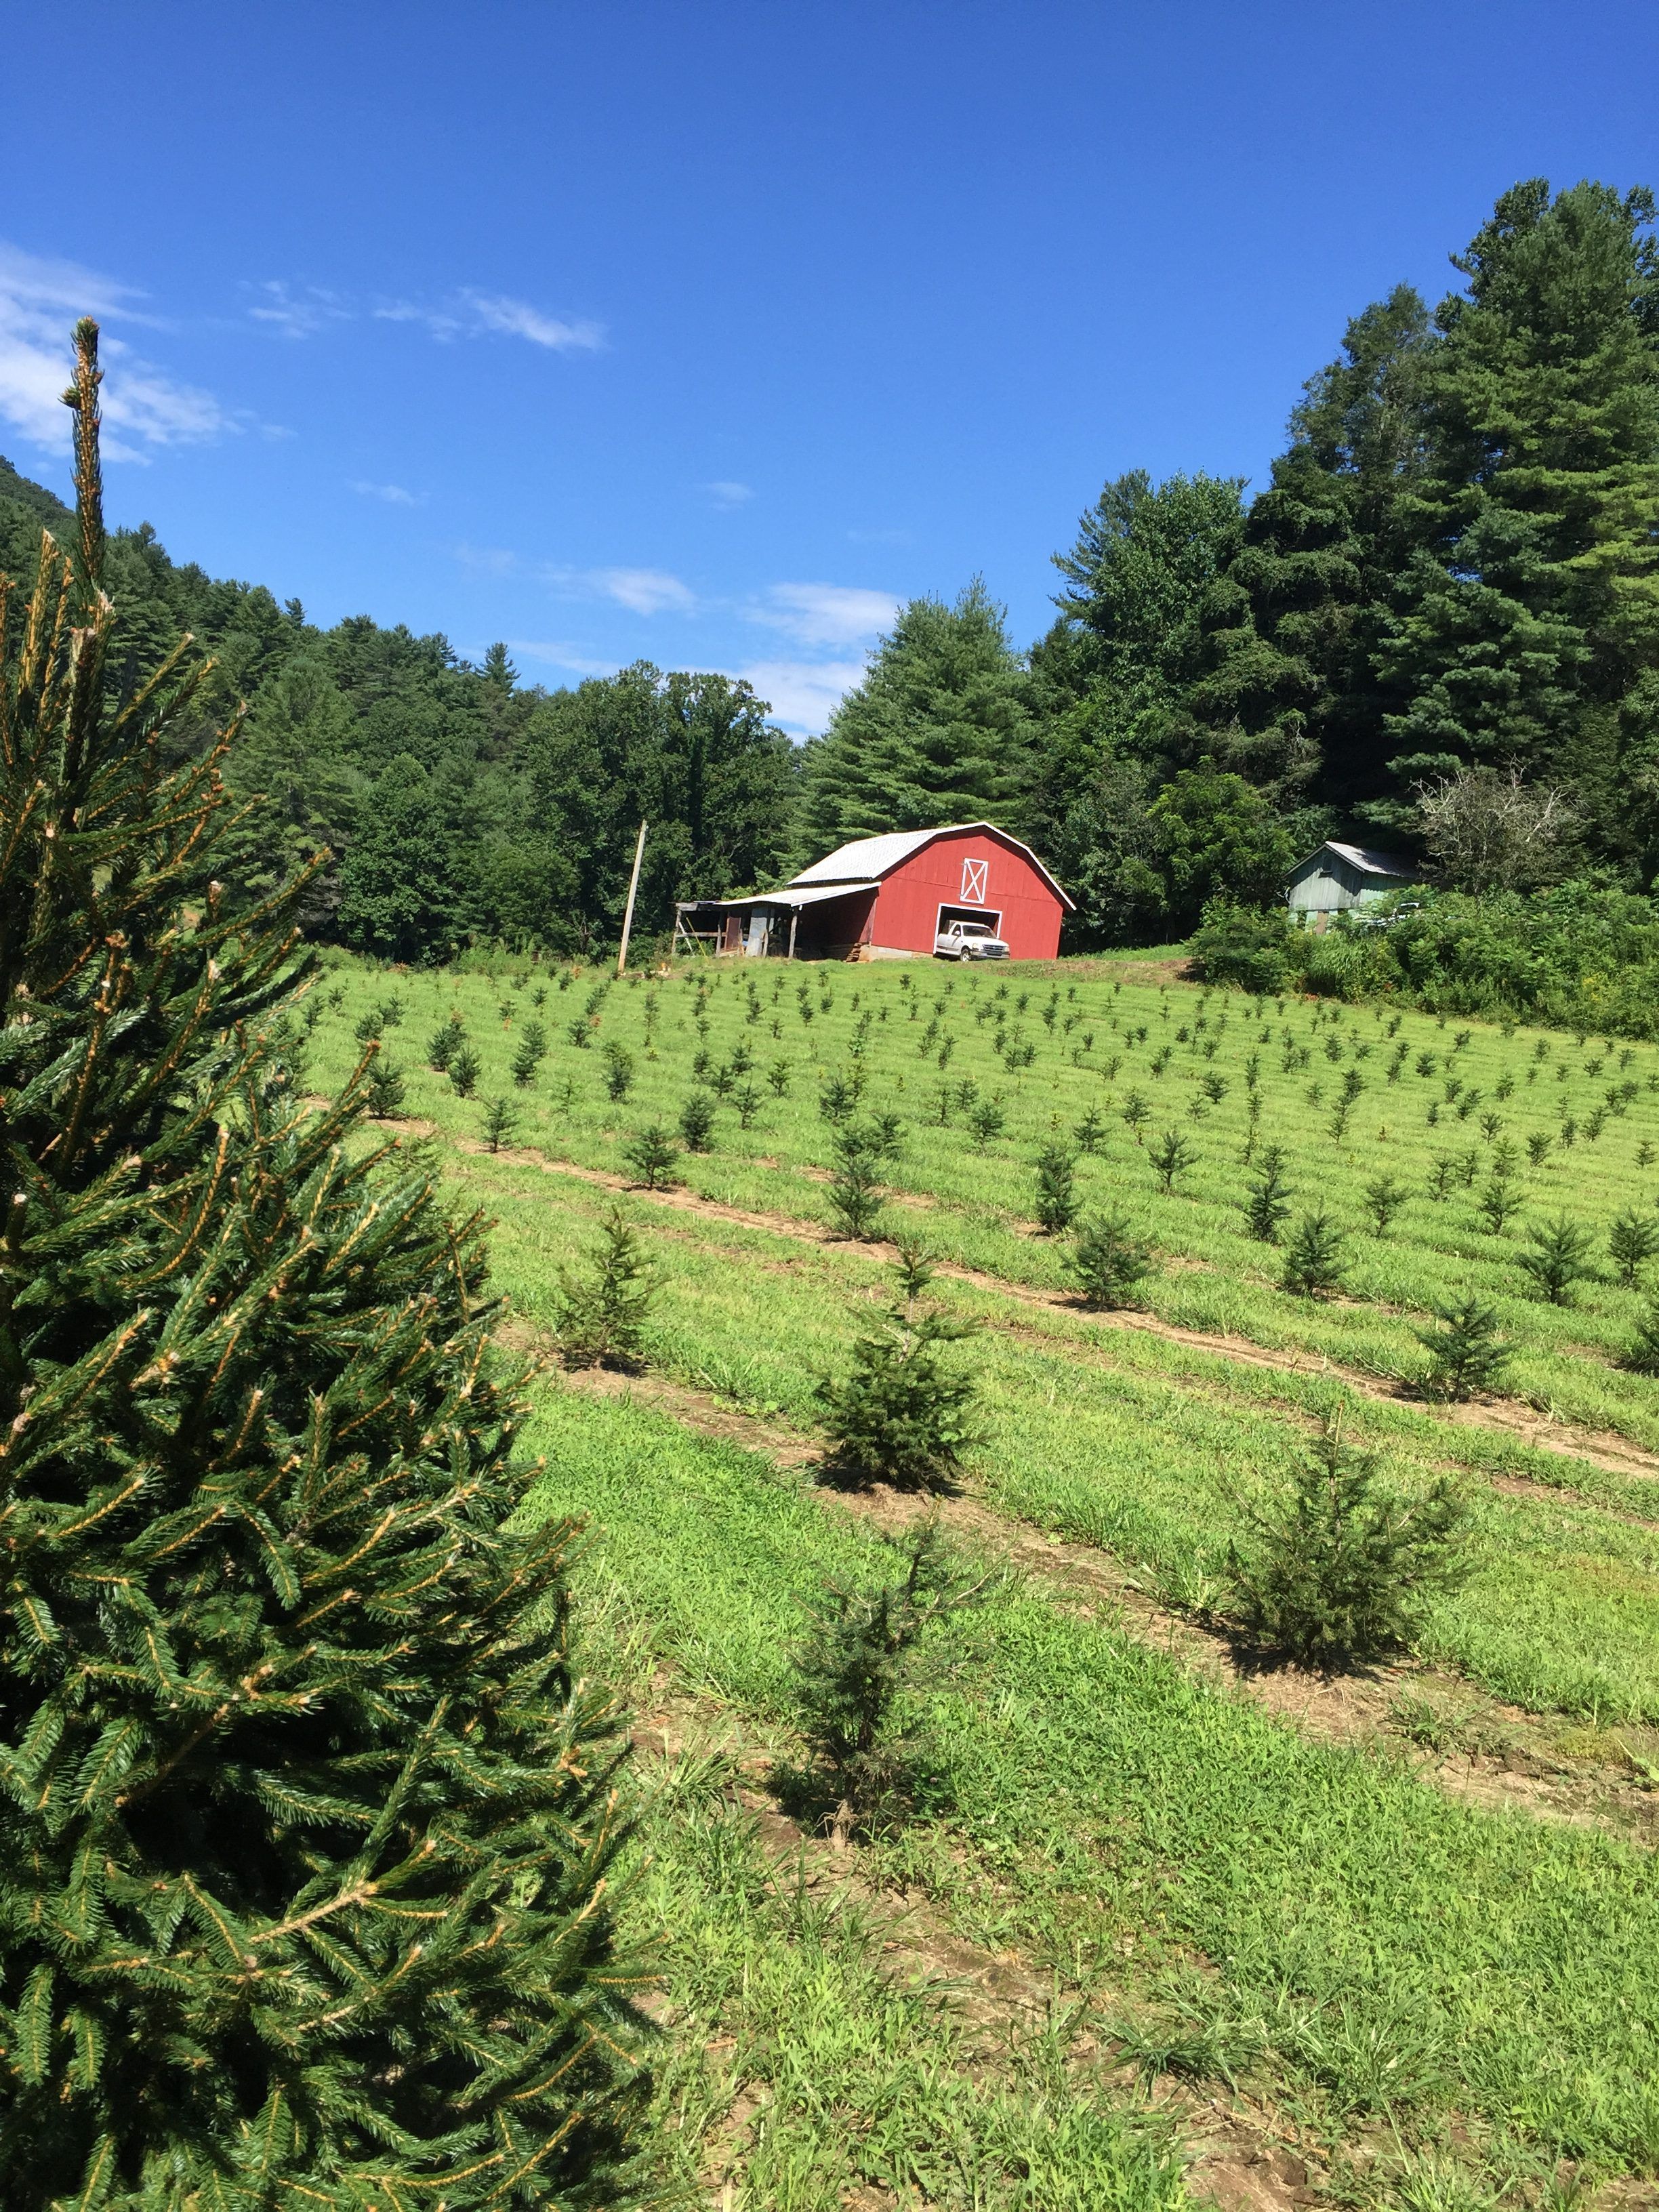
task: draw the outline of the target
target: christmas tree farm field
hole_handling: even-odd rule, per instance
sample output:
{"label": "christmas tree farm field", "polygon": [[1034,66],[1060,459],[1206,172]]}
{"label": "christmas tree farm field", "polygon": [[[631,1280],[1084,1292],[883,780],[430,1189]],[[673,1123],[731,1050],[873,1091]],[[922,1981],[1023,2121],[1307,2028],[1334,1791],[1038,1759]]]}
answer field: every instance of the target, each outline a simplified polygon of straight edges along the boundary
{"label": "christmas tree farm field", "polygon": [[[1444,1304],[1472,1297],[1488,1310],[1507,1352],[1499,1395],[1548,1422],[1608,1431],[1659,1452],[1659,1382],[1638,1358],[1659,1279],[1659,1048],[1389,1011],[1139,983],[1094,962],[963,972],[908,963],[830,968],[732,962],[650,978],[503,962],[489,970],[395,973],[343,963],[316,1012],[314,1077],[331,1091],[387,1011],[381,1054],[401,1077],[402,1109],[461,1139],[483,1142],[491,1107],[506,1103],[515,1142],[592,1170],[629,1176],[627,1148],[654,1125],[680,1152],[672,1173],[719,1202],[829,1228],[838,1142],[892,1116],[896,1132],[878,1167],[887,1229],[918,1232],[939,1258],[1047,1292],[1067,1288],[1070,1237],[1037,1233],[1040,1156],[1063,1154],[1079,1216],[1125,1211],[1157,1253],[1139,1301],[1170,1325],[1350,1368],[1410,1389],[1431,1365],[1419,1335]],[[1311,1294],[1287,1286],[1287,1262],[1312,1217],[1322,1224],[1328,1264]],[[448,1029],[463,1074],[428,1064],[434,1039]]]}
{"label": "christmas tree farm field", "polygon": [[[1646,2173],[1655,2163],[1650,1875],[1638,1784],[1659,1750],[1659,1576],[1649,1457],[1659,1384],[1623,1359],[1644,1316],[1645,1260],[1626,1287],[1608,1233],[1654,1203],[1647,1054],[1589,1073],[1590,1041],[1440,1030],[1431,1019],[1329,1016],[1076,974],[742,970],[616,985],[520,968],[423,975],[341,966],[316,993],[307,1082],[332,1093],[375,1028],[403,1089],[381,1127],[432,1146],[451,1189],[491,1218],[491,1274],[532,1344],[550,1352],[565,1274],[593,1249],[617,1194],[659,1285],[632,1401],[543,1381],[530,1443],[549,1462],[532,1510],[589,1520],[593,1665],[662,1724],[634,1911],[663,1942],[674,2048],[660,2090],[678,2154],[720,2203],[855,2203],[860,2185],[994,2204],[1168,2201],[1167,2136],[1197,2141],[1203,2099],[1256,2119],[1354,2202],[1529,2201],[1565,2174]],[[818,1478],[820,1384],[891,1285],[889,1245],[836,1232],[848,1158],[875,1158],[876,1232],[917,1235],[950,1266],[932,1295],[963,1323],[986,1433],[963,1479],[978,1519],[959,1540],[994,1565],[1005,1539],[1051,1531],[1187,1621],[1218,1602],[1239,1512],[1334,1414],[1411,1495],[1449,1474],[1469,1512],[1469,1579],[1433,1602],[1385,1721],[1362,1742],[1334,1744],[1148,1638],[1144,1606],[1072,1602],[1039,1577],[1010,1580],[948,1633],[947,1664],[923,1697],[933,1760],[920,1816],[852,1850],[830,1880],[811,1835],[779,1854],[774,1771],[799,1753],[787,1657],[824,1578],[871,1577],[890,1548]],[[1419,1680],[1452,1719],[1502,1698],[1585,1768],[1623,1770],[1634,1820],[1522,1792],[1484,1810],[1427,1758]],[[1096,1115],[1070,1173],[1090,1215],[1121,1209],[1154,1252],[1142,1316],[1090,1312],[1073,1297],[1069,1236],[1035,1231],[1038,1156]],[[1281,1290],[1286,1248],[1249,1235],[1244,1209],[1267,1143],[1282,1145],[1295,1212],[1321,1203],[1340,1225],[1343,1287],[1326,1298]],[[1048,1998],[987,2033],[880,1969],[909,1944],[906,1911],[931,1914],[969,1987],[1010,1960]],[[1473,1288],[1495,1309],[1510,1365],[1468,1406],[1419,1392],[1435,1309]],[[1280,1072],[1259,1036],[1290,1026],[1325,1066],[1364,1082],[1340,1138],[1295,1115],[1310,1071]],[[1445,1054],[1502,1119],[1450,1118],[1477,1172],[1439,1175],[1444,1080],[1384,1072],[1402,1037],[1412,1054]],[[1556,1304],[1521,1263],[1531,1221],[1583,1226],[1587,1267]],[[1562,1126],[1610,1073],[1638,1092],[1558,1154]],[[762,1445],[744,1450],[650,1408],[659,1383]],[[1027,2195],[1017,2113],[1037,2109],[1062,2150]],[[1176,1077],[1191,1114],[1130,1124],[1122,1108]],[[1501,1232],[1475,1216],[1492,1181],[1522,1199]],[[460,1084],[428,1060],[443,1029],[472,1057]],[[1166,1128],[1199,1154],[1158,1188]],[[1406,1193],[1369,1218],[1382,1161]],[[1160,2085],[1158,2124],[1143,2112],[1136,2069]]]}

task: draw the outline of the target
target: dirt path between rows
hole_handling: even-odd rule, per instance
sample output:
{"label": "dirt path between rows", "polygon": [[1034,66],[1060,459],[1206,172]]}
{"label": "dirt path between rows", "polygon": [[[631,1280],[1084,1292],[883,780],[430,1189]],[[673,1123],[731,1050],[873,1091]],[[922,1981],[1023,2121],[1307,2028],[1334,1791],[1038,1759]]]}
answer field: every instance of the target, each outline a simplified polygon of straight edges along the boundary
{"label": "dirt path between rows", "polygon": [[[1146,1313],[1088,1311],[1066,1296],[1020,1285],[984,1272],[943,1261],[935,1264],[937,1275],[1023,1304],[1056,1312],[1091,1330],[1139,1330],[1239,1364],[1334,1380],[1376,1401],[1422,1407],[1422,1401],[1397,1382],[1313,1353],[1279,1352],[1237,1337],[1188,1328]],[[1500,1433],[1558,1456],[1576,1459],[1619,1476],[1659,1480],[1659,1455],[1613,1432],[1582,1429],[1551,1419],[1515,1401],[1490,1400],[1431,1408],[1436,1421]],[[441,1134],[458,1150],[585,1182],[668,1208],[823,1246],[842,1243],[823,1226],[787,1215],[729,1206],[678,1186],[650,1191],[623,1176],[554,1158],[538,1150],[504,1148],[492,1156],[486,1145],[411,1121],[402,1126],[425,1134]],[[874,1241],[857,1248],[876,1257],[892,1258],[896,1249],[889,1242]]]}

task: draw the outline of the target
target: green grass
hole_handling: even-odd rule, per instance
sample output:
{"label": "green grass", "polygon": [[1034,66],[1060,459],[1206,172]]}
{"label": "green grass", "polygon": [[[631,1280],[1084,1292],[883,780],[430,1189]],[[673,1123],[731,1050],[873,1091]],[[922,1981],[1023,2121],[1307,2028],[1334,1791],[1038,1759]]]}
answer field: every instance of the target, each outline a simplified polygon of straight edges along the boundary
{"label": "green grass", "polygon": [[[1106,1623],[1061,1613],[1018,1585],[972,1618],[933,1710],[946,1815],[908,1832],[890,1850],[888,1871],[927,1890],[967,1937],[1018,1948],[1083,1994],[1100,2025],[1127,2011],[1152,2062],[1264,2083],[1334,2142],[1385,2113],[1411,2141],[1431,2140],[1457,2113],[1499,2162],[1516,2148],[1646,2171],[1659,2159],[1659,1905],[1644,1856],[1607,1839],[1450,1804],[1394,1759],[1310,1744],[1244,1700],[1218,1696]],[[791,1708],[783,1656],[797,1630],[799,1603],[825,1576],[871,1571],[879,1543],[864,1527],[748,1452],[695,1437],[638,1406],[554,1394],[540,1409],[531,1441],[550,1462],[530,1510],[590,1512],[604,1534],[595,1570],[619,1584],[675,1677],[764,1727],[787,1725]],[[667,1917],[680,1892],[667,1876],[655,1905]]]}
{"label": "green grass", "polygon": [[[520,1112],[519,1139],[581,1164],[622,1170],[622,1145],[645,1121],[676,1120],[701,1049],[717,1067],[742,1046],[754,1055],[759,1104],[746,1132],[729,1102],[720,1108],[714,1152],[685,1164],[693,1187],[723,1201],[820,1222],[829,1218],[822,1182],[800,1172],[830,1164],[831,1132],[817,1110],[823,1082],[864,1066],[867,1106],[900,1114],[908,1139],[893,1179],[940,1255],[1012,1280],[1051,1288],[1063,1281],[1061,1253],[1030,1226],[1036,1151],[1093,1109],[1104,1125],[1101,1151],[1079,1167],[1088,1205],[1127,1205],[1171,1262],[1149,1287],[1152,1310],[1177,1324],[1327,1355],[1389,1377],[1416,1378],[1427,1364],[1415,1333],[1435,1303],[1472,1289],[1493,1304],[1516,1351],[1507,1388],[1539,1407],[1659,1449],[1659,1382],[1618,1366],[1643,1297],[1608,1279],[1605,1232],[1621,1207],[1659,1208],[1659,1048],[1584,1045],[1547,1033],[1289,1000],[1256,1018],[1239,996],[1065,975],[889,965],[834,969],[732,965],[656,981],[633,977],[605,991],[594,1017],[583,1012],[597,981],[531,979],[520,990],[477,974],[398,976],[343,969],[343,1006],[318,1030],[317,1075],[335,1086],[356,1054],[348,1021],[393,990],[406,1009],[386,1048],[407,1076],[410,1111],[476,1138],[487,1098],[505,1095]],[[1348,1237],[1345,1298],[1327,1305],[1279,1290],[1279,1256],[1243,1233],[1246,1063],[1259,1061],[1260,1139],[1283,1146],[1295,1202],[1329,1207]],[[1532,1296],[1516,1260],[1531,1224],[1565,1212],[1591,1231],[1601,1273],[1560,1308]],[[477,1099],[463,1100],[422,1061],[425,1038],[451,1007],[459,1008],[483,1065]],[[1178,1126],[1199,1148],[1198,1164],[1166,1197],[1121,1114],[1132,1091],[1149,1103],[1144,1137]],[[935,1122],[942,1081],[1002,1095],[1007,1128],[981,1153],[957,1104]],[[1477,1205],[1502,1144],[1515,1146],[1519,1212],[1504,1235],[1486,1233]],[[1376,1237],[1364,1216],[1364,1185],[1385,1170],[1411,1194],[1385,1237]],[[519,1091],[507,1073],[514,1046],[532,1018],[547,1026],[550,1048],[532,1086]],[[1427,1195],[1436,1157],[1474,1155],[1475,1182],[1437,1201]],[[605,1096],[603,1047],[614,1042],[634,1056],[635,1082],[619,1104]],[[1364,1084],[1340,1143],[1328,1127],[1340,1080],[1353,1070]],[[998,1012],[1036,1058],[1011,1073],[994,1048]],[[1583,1127],[1599,1106],[1607,1117],[1599,1136],[1560,1149],[1563,1114]],[[1483,1100],[1468,1121],[1443,1102],[1447,1073]],[[787,1064],[789,1094],[775,1097],[764,1073],[774,1060]],[[1551,1138],[1544,1164],[1528,1164],[1526,1138]],[[1408,1048],[1404,1073],[1386,1080],[1396,1042]],[[1607,1108],[1607,1090],[1634,1083],[1637,1097]],[[1228,1086],[1213,1107],[1200,1086],[1212,1075]],[[707,988],[705,1040],[696,1029],[699,982]],[[1310,1065],[1285,1071],[1286,1041]],[[578,1050],[566,1034],[574,1024],[593,1041]],[[1437,1061],[1432,1078],[1414,1073],[1424,1052]],[[1490,1139],[1480,1124],[1487,1111],[1503,1124]]]}

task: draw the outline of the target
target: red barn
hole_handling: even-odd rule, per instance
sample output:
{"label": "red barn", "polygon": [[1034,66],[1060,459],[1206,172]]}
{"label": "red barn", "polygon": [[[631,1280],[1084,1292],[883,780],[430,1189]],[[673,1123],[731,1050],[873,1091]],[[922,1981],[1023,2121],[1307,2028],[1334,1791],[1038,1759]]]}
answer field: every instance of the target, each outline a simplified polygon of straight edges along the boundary
{"label": "red barn", "polygon": [[954,920],[987,925],[1007,944],[1012,958],[1053,958],[1057,952],[1062,917],[1073,903],[1028,847],[992,825],[982,823],[893,833],[854,841],[807,867],[781,890],[723,902],[687,902],[679,908],[677,935],[723,952],[823,958],[864,958],[933,953],[936,934]]}

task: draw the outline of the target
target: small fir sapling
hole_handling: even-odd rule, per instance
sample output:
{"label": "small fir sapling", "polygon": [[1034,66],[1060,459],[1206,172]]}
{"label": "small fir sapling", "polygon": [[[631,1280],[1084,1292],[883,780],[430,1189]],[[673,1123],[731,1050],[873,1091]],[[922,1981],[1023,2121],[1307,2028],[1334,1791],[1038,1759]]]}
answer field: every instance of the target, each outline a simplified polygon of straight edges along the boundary
{"label": "small fir sapling", "polygon": [[516,1125],[517,1113],[505,1098],[496,1098],[487,1105],[483,1126],[484,1135],[489,1150],[493,1153],[499,1151],[502,1144],[510,1140]]}
{"label": "small fir sapling", "polygon": [[918,1247],[901,1246],[896,1265],[898,1291],[875,1328],[855,1340],[847,1376],[821,1381],[817,1394],[827,1439],[826,1474],[858,1486],[880,1480],[904,1489],[937,1489],[951,1485],[961,1471],[964,1454],[983,1439],[975,1415],[979,1385],[972,1373],[945,1363],[943,1348],[975,1333],[975,1324],[945,1315],[926,1299],[933,1269]]}
{"label": "small fir sapling", "polygon": [[1305,1297],[1320,1297],[1333,1294],[1342,1287],[1344,1258],[1343,1239],[1340,1230],[1323,1209],[1314,1209],[1302,1215],[1287,1240],[1279,1288],[1290,1294]]}
{"label": "small fir sapling", "polygon": [[1151,1107],[1144,1094],[1132,1088],[1120,1109],[1121,1117],[1130,1129],[1137,1145],[1143,1144],[1142,1130],[1151,1116]]}
{"label": "small fir sapling", "polygon": [[1659,1253],[1659,1219],[1629,1208],[1615,1217],[1607,1231],[1607,1242],[1618,1282],[1626,1288],[1636,1288],[1643,1268]]}
{"label": "small fir sapling", "polygon": [[1405,1187],[1386,1172],[1374,1178],[1366,1184],[1364,1195],[1365,1208],[1370,1216],[1376,1233],[1379,1237],[1386,1235],[1391,1223],[1409,1194]]}
{"label": "small fir sapling", "polygon": [[1382,1483],[1377,1456],[1343,1444],[1338,1421],[1332,1421],[1285,1484],[1262,1501],[1239,1501],[1243,1539],[1229,1546],[1228,1569],[1233,1621],[1243,1638],[1265,1656],[1329,1672],[1372,1662],[1410,1648],[1434,1597],[1455,1589],[1468,1575],[1467,1511],[1446,1478],[1440,1476],[1419,1498],[1408,1499]]}
{"label": "small fir sapling", "polygon": [[1006,1113],[1000,1096],[993,1094],[975,1098],[968,1109],[968,1122],[974,1139],[975,1150],[983,1154],[990,1142],[1001,1134],[1006,1125]]}
{"label": "small fir sapling", "polygon": [[1532,1249],[1517,1255],[1518,1264],[1534,1287],[1535,1294],[1555,1305],[1571,1304],[1574,1285],[1592,1275],[1589,1261],[1591,1240],[1589,1231],[1564,1215],[1551,1224],[1540,1224],[1532,1229]]}
{"label": "small fir sapling", "polygon": [[368,1113],[375,1119],[396,1118],[405,1104],[405,1081],[400,1071],[377,1048],[365,1073],[365,1097]]}
{"label": "small fir sapling", "polygon": [[1156,1172],[1160,1189],[1166,1194],[1172,1194],[1176,1178],[1196,1163],[1198,1157],[1197,1150],[1183,1133],[1170,1127],[1164,1131],[1149,1152],[1149,1159]]}
{"label": "small fir sapling", "polygon": [[434,1072],[447,1073],[454,1056],[465,1045],[465,1029],[459,1016],[453,1014],[434,1033],[428,1041],[427,1049],[428,1064]]}
{"label": "small fir sapling", "polygon": [[1659,1296],[1650,1296],[1644,1312],[1638,1319],[1635,1335],[1622,1355],[1620,1364],[1630,1370],[1644,1375],[1659,1376]]}
{"label": "small fir sapling", "polygon": [[679,1133],[688,1150],[700,1154],[710,1151],[716,1110],[714,1098],[708,1091],[698,1091],[691,1093],[682,1106],[678,1121]]}
{"label": "small fir sapling", "polygon": [[355,1024],[354,1037],[360,1044],[380,1040],[385,1026],[384,1014],[379,1007],[371,1007]]}
{"label": "small fir sapling", "polygon": [[555,1335],[561,1361],[569,1368],[601,1367],[622,1372],[637,1372],[646,1364],[648,1312],[659,1285],[642,1249],[637,1232],[619,1206],[612,1206],[601,1225],[599,1243],[588,1253],[581,1273],[561,1270]]}
{"label": "small fir sapling", "polygon": [[926,1741],[915,1727],[902,1726],[907,1699],[923,1682],[924,1646],[945,1620],[982,1600],[994,1579],[958,1565],[945,1548],[935,1517],[929,1516],[893,1542],[901,1570],[896,1578],[862,1587],[829,1583],[821,1600],[807,1607],[807,1633],[791,1656],[796,1708],[814,1771],[799,1779],[822,1807],[829,1838],[838,1850],[859,1835],[895,1825],[914,1804],[916,1771]]}
{"label": "small fir sapling", "polygon": [[1494,1176],[1483,1188],[1480,1202],[1482,1221],[1488,1232],[1495,1236],[1504,1235],[1510,1221],[1519,1210],[1522,1201],[1521,1194],[1510,1182],[1502,1176]]}
{"label": "small fir sapling", "polygon": [[1092,1310],[1115,1310],[1137,1306],[1140,1287],[1153,1268],[1153,1247],[1136,1234],[1127,1215],[1115,1213],[1085,1222],[1078,1231],[1068,1267],[1080,1291],[1083,1304]]}
{"label": "small fir sapling", "polygon": [[1276,1245],[1290,1208],[1283,1148],[1272,1143],[1263,1148],[1259,1157],[1257,1173],[1247,1186],[1245,1216],[1249,1234],[1258,1241]]}
{"label": "small fir sapling", "polygon": [[1535,1169],[1542,1166],[1549,1152],[1552,1139],[1546,1132],[1535,1132],[1528,1134],[1525,1140],[1529,1164]]}
{"label": "small fir sapling", "polygon": [[825,1194],[836,1226],[842,1237],[859,1241],[873,1241],[878,1234],[884,1205],[880,1171],[889,1151],[878,1129],[868,1123],[848,1122],[836,1128],[834,1138],[835,1172]]}
{"label": "small fir sapling", "polygon": [[680,1152],[672,1135],[659,1122],[653,1122],[641,1130],[623,1146],[623,1157],[638,1182],[647,1190],[657,1190],[679,1180],[673,1171]]}
{"label": "small fir sapling", "polygon": [[1431,1354],[1431,1367],[1420,1387],[1427,1396],[1457,1401],[1465,1401],[1479,1391],[1494,1388],[1512,1356],[1511,1348],[1498,1337],[1497,1312],[1472,1295],[1434,1308],[1438,1327],[1417,1332],[1419,1340]]}
{"label": "small fir sapling", "polygon": [[767,1070],[767,1080],[774,1094],[781,1098],[789,1094],[791,1079],[790,1064],[785,1057],[776,1057],[769,1064]]}
{"label": "small fir sapling", "polygon": [[1105,1124],[1095,1109],[1091,1105],[1073,1129],[1073,1139],[1080,1153],[1091,1156],[1100,1152],[1105,1135]]}
{"label": "small fir sapling", "polygon": [[738,1113],[740,1129],[747,1130],[752,1127],[761,1108],[762,1092],[753,1082],[744,1082],[732,1092],[732,1102]]}
{"label": "small fir sapling", "polygon": [[1034,1213],[1043,1234],[1055,1237],[1072,1228],[1081,1206],[1075,1188],[1076,1158],[1064,1144],[1054,1143],[1044,1147],[1036,1162],[1036,1179]]}
{"label": "small fir sapling", "polygon": [[473,1094],[481,1068],[480,1056],[470,1045],[463,1044],[453,1054],[449,1062],[448,1072],[453,1088],[458,1096],[466,1098]]}

